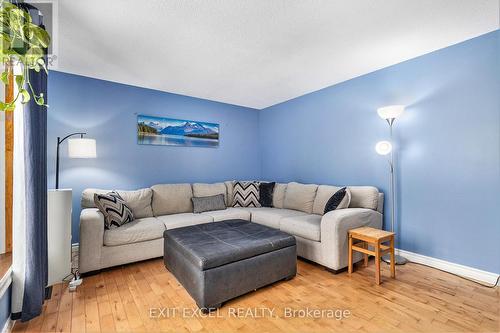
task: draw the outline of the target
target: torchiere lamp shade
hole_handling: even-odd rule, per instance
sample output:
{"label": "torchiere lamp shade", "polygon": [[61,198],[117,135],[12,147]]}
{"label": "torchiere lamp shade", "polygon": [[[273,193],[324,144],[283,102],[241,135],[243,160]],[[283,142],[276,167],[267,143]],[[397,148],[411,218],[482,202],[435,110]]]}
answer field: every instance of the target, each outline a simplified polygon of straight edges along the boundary
{"label": "torchiere lamp shade", "polygon": [[377,112],[380,118],[387,120],[390,119],[395,119],[399,117],[404,111],[406,106],[402,105],[392,105],[383,107],[377,109]]}

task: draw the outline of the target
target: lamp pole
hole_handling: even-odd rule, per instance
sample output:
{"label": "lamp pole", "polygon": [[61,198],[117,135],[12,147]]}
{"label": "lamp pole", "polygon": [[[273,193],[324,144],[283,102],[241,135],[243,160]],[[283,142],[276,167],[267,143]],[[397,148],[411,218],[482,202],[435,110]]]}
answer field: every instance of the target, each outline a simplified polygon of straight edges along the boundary
{"label": "lamp pole", "polygon": [[[396,203],[395,194],[395,186],[394,163],[394,148],[395,146],[393,142],[393,124],[396,118],[388,118],[387,121],[389,125],[390,133],[390,141],[393,148],[391,149],[389,162],[390,168],[390,189],[391,211],[391,232],[395,232],[395,207]],[[403,265],[407,263],[407,259],[399,255],[395,255],[395,265]],[[382,260],[387,263],[391,263],[391,259],[389,254],[385,254],[387,255],[382,256]]]}
{"label": "lamp pole", "polygon": [[57,141],[56,160],[56,173],[55,190],[59,189],[59,173],[60,157],[59,159],[60,153],[60,145],[67,139],[71,137],[76,135],[80,135],[82,139],[85,134],[87,133],[80,132],[76,132],[68,135],[63,138],[57,137]]}

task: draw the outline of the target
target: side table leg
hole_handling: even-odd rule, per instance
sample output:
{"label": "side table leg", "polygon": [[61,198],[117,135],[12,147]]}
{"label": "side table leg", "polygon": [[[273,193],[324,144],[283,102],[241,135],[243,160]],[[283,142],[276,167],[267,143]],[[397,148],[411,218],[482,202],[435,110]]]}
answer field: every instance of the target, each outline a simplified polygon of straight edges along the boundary
{"label": "side table leg", "polygon": [[380,275],[380,258],[381,260],[380,251],[380,243],[378,240],[375,245],[375,265],[376,263],[375,276],[376,283],[378,286],[381,282]]}
{"label": "side table leg", "polygon": [[353,257],[352,250],[353,241],[351,235],[349,235],[348,238],[348,272],[349,276],[352,272],[353,270],[353,264],[352,255]]}
{"label": "side table leg", "polygon": [[[368,267],[368,254],[365,253],[364,256],[364,267]],[[363,248],[368,249],[368,244],[369,243],[365,242],[364,241]]]}
{"label": "side table leg", "polygon": [[394,245],[394,236],[392,236],[390,240],[390,251],[391,261],[390,266],[391,274],[391,278],[395,278],[395,255],[394,250],[395,252]]}

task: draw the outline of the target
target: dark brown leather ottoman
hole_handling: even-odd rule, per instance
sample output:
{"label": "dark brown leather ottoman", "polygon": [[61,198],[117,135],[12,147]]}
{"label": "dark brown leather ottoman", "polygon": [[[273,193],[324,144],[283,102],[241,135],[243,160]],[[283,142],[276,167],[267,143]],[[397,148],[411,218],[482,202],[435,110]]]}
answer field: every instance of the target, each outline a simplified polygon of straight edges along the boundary
{"label": "dark brown leather ottoman", "polygon": [[296,274],[296,242],[294,236],[272,228],[242,220],[229,220],[168,230],[164,231],[164,262],[166,267],[184,287],[197,303],[198,307],[205,311],[218,308],[226,301],[280,280],[293,278]]}

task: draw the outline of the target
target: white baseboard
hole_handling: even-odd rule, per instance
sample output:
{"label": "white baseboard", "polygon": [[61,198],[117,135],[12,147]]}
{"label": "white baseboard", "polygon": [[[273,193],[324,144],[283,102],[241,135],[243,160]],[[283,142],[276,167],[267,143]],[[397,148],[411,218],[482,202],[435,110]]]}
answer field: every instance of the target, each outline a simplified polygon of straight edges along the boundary
{"label": "white baseboard", "polygon": [[3,297],[3,296],[10,286],[12,282],[12,267],[8,269],[8,270],[0,280],[0,298]]}
{"label": "white baseboard", "polygon": [[396,254],[400,255],[408,259],[409,261],[422,264],[445,271],[451,273],[455,274],[478,281],[492,285],[496,284],[499,274],[489,272],[466,266],[423,255],[399,249],[395,249]]}
{"label": "white baseboard", "polygon": [[6,333],[11,332],[14,325],[15,321],[8,318],[3,327],[1,332],[4,333]]}

